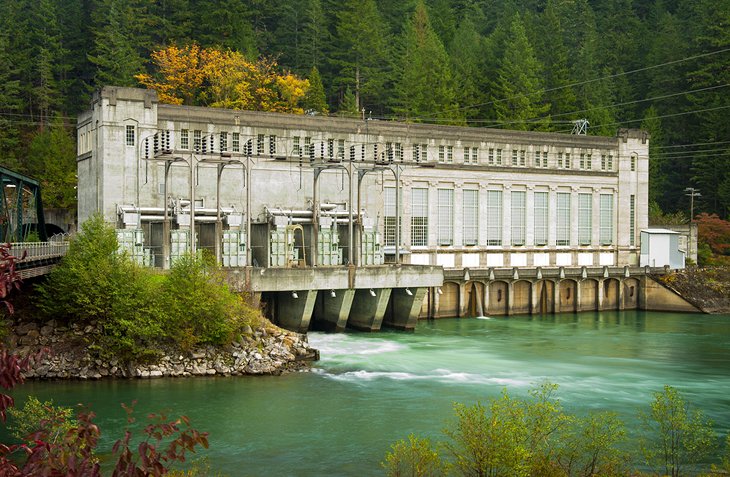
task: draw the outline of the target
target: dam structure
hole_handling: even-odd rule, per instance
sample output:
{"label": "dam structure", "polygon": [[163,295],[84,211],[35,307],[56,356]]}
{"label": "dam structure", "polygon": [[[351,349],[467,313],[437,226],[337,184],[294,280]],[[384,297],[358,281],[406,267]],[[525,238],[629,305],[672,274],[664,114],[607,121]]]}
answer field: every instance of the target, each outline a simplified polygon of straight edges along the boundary
{"label": "dam structure", "polygon": [[254,295],[270,318],[286,328],[302,331],[313,328],[379,330],[382,324],[412,330],[418,318],[557,312],[571,310],[642,308],[647,306],[646,268],[639,268],[640,232],[648,226],[648,134],[640,130],[622,129],[613,137],[446,126],[378,120],[244,111],[161,104],[154,90],[107,86],[94,93],[89,110],[78,117],[78,223],[99,212],[117,227],[120,246],[140,264],[167,269],[185,252],[210,254],[227,271],[231,284]]}

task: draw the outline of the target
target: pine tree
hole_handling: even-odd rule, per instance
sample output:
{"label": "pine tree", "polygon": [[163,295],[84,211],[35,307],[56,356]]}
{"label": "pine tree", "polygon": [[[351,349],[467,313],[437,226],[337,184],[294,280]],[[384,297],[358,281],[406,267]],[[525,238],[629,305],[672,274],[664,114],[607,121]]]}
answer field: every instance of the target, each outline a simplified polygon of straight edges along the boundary
{"label": "pine tree", "polygon": [[100,87],[106,85],[129,86],[136,86],[134,75],[143,71],[143,61],[135,46],[135,39],[133,25],[134,20],[132,8],[126,0],[101,0],[100,7],[103,13],[94,29],[94,45],[92,51],[88,55],[89,62],[95,66],[93,82],[94,87]]}
{"label": "pine tree", "polygon": [[546,90],[545,99],[551,106],[549,113],[553,119],[559,118],[560,121],[577,119],[568,114],[576,111],[576,96],[573,88],[567,86],[572,83],[568,61],[569,54],[564,41],[565,33],[555,0],[549,0],[536,29],[538,33],[536,40],[536,50],[538,57],[542,59],[545,73],[545,84]]}
{"label": "pine tree", "polygon": [[442,43],[445,45],[451,43],[456,31],[457,20],[452,9],[452,2],[449,0],[427,0],[427,5],[428,15],[433,29],[437,34]]}
{"label": "pine tree", "polygon": [[28,155],[28,173],[40,180],[43,193],[44,206],[51,208],[55,207],[68,209],[76,206],[76,149],[74,140],[65,126],[61,117],[57,115],[51,123],[49,128],[35,134],[30,143]]}
{"label": "pine tree", "polygon": [[199,22],[198,15],[195,14],[196,10],[191,0],[167,0],[160,2],[150,2],[149,9],[149,30],[151,34],[152,46],[154,48],[172,43],[181,44],[186,44],[191,43],[194,39],[194,25]]}
{"label": "pine tree", "polygon": [[321,114],[327,114],[329,110],[327,105],[325,92],[319,72],[316,67],[312,67],[308,78],[309,82],[309,88],[302,103],[302,107],[307,113],[314,112]]}
{"label": "pine tree", "polygon": [[456,110],[456,96],[451,78],[448,58],[445,48],[431,27],[427,11],[423,3],[419,2],[413,15],[403,32],[400,47],[397,69],[400,73],[395,86],[395,112],[404,116],[408,119],[427,120],[434,117],[449,122],[459,121],[459,114]]}
{"label": "pine tree", "polygon": [[584,36],[572,68],[572,76],[577,84],[574,90],[576,95],[579,114],[589,121],[589,132],[596,135],[613,136],[616,132],[617,128],[614,109],[610,106],[614,105],[614,85],[608,70],[601,68],[598,61],[597,42],[597,34],[594,23],[587,18],[583,27]]}
{"label": "pine tree", "polygon": [[198,28],[194,28],[195,39],[199,41],[202,46],[228,48],[242,53],[249,58],[253,59],[258,56],[259,48],[264,40],[259,38],[253,26],[256,9],[248,6],[246,2],[241,2],[237,0],[196,0],[195,11],[199,12],[199,20],[193,24]]}
{"label": "pine tree", "polygon": [[56,60],[59,63],[65,65],[60,72],[59,85],[61,100],[61,107],[65,114],[75,114],[87,108],[89,103],[88,98],[89,89],[88,84],[93,76],[94,69],[83,52],[90,51],[92,44],[91,24],[92,10],[89,6],[90,0],[67,0],[59,4],[58,18],[64,55]]}
{"label": "pine tree", "polygon": [[667,188],[667,170],[671,165],[667,164],[667,160],[661,155],[662,133],[661,119],[657,118],[657,110],[652,106],[644,113],[644,119],[641,124],[641,129],[645,130],[650,133],[649,154],[649,202],[658,204],[662,210],[667,210],[664,198],[664,193]]}
{"label": "pine tree", "polygon": [[361,113],[358,109],[358,107],[354,93],[348,88],[347,88],[344,93],[341,101],[338,108],[337,115],[345,117],[359,117]]}
{"label": "pine tree", "polygon": [[465,16],[459,25],[449,48],[449,56],[454,83],[454,88],[456,95],[455,101],[463,110],[467,119],[480,117],[480,105],[486,102],[483,62],[483,39],[476,29],[472,17],[478,17],[476,13],[473,15]]}
{"label": "pine tree", "polygon": [[543,86],[540,80],[542,66],[538,60],[527,38],[524,27],[519,15],[515,15],[511,24],[503,55],[501,59],[493,94],[494,107],[498,121],[503,122],[506,128],[523,130],[534,129],[544,129],[548,127],[549,121],[545,116],[550,106],[543,101]]}
{"label": "pine tree", "polygon": [[[724,85],[730,84],[730,70],[727,66],[730,54],[726,53],[699,58],[689,73],[690,85],[693,90],[708,88],[718,88],[712,90],[694,93],[689,96],[691,110],[698,112],[691,117],[696,142],[708,143],[730,141],[730,125],[727,120],[728,108],[730,108],[730,95]],[[699,202],[702,212],[724,214],[730,205],[726,200],[727,183],[730,179],[730,152],[715,149],[715,154],[706,153],[698,154],[692,159],[692,181],[703,193]],[[692,34],[693,50],[697,52],[716,52],[730,47],[730,6],[725,2],[714,2],[707,0],[699,0],[693,4],[690,13],[694,27]]]}
{"label": "pine tree", "polygon": [[387,96],[386,86],[389,53],[388,48],[388,33],[374,0],[343,0],[341,8],[336,14],[336,42],[338,48],[332,59],[337,71],[334,85],[343,91],[348,87],[354,91],[358,108],[363,107],[369,110],[381,106]]}
{"label": "pine tree", "polygon": [[21,110],[20,84],[17,78],[18,70],[12,63],[8,48],[9,42],[5,35],[0,32],[0,165],[12,169],[18,169],[19,165],[16,154],[19,143],[19,132],[16,124],[21,118],[19,114]]}

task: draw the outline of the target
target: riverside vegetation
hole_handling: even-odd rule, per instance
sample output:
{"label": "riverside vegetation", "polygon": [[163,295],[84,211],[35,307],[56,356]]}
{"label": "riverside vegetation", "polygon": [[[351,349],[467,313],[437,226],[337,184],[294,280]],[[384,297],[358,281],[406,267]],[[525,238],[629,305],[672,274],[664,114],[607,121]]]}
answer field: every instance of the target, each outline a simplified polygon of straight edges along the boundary
{"label": "riverside vegetation", "polygon": [[[43,317],[50,320],[39,330],[36,323],[25,323],[11,328],[10,345],[22,358],[0,345],[0,386],[10,390],[23,381],[50,354],[63,354],[70,347],[83,348],[97,357],[96,362],[113,361],[130,365],[164,360],[161,349],[191,354],[194,371],[216,348],[230,348],[237,362],[221,371],[225,374],[239,364],[244,373],[277,373],[289,362],[311,357],[305,337],[297,344],[295,336],[271,325],[239,295],[230,290],[212,265],[201,258],[189,256],[179,259],[167,275],[137,266],[123,253],[119,253],[115,230],[98,215],[83,224],[81,233],[74,237],[67,255],[38,289],[38,308]],[[98,452],[100,429],[93,423],[94,413],[86,409],[76,413],[71,408],[55,407],[52,401],[42,403],[32,397],[18,410],[11,395],[0,394],[0,420],[5,421],[6,413],[12,416],[11,434],[22,442],[15,444],[0,443],[0,476],[64,475],[73,476],[98,476],[102,474]],[[129,429],[113,446],[113,476],[154,476],[168,474],[174,462],[185,462],[187,453],[199,446],[208,447],[207,434],[192,428],[185,415],[173,421],[162,415],[150,415],[141,440],[134,439]],[[18,287],[19,277],[15,270],[15,257],[3,252],[0,279],[0,298],[12,316],[14,309],[7,301],[9,291]],[[250,363],[266,361],[266,354],[278,353],[284,355],[280,366],[256,367]],[[217,368],[188,373],[182,368],[179,374],[214,374],[222,370]],[[124,406],[130,424],[134,422],[133,406]],[[270,335],[282,345],[269,350]],[[194,466],[190,472],[179,475],[197,475],[200,468]],[[51,344],[53,349],[39,349],[37,344]],[[34,311],[31,305],[21,310],[24,315]],[[25,328],[22,338],[18,339],[18,328]],[[198,351],[202,345],[206,347],[202,354]],[[81,341],[70,344],[69,338]],[[67,373],[55,377],[70,377]]]}
{"label": "riverside vegetation", "polygon": [[274,374],[303,367],[303,361],[316,358],[316,351],[309,348],[306,336],[280,329],[261,316],[259,310],[249,305],[244,296],[230,289],[214,265],[202,257],[184,256],[176,261],[168,273],[141,267],[119,251],[115,230],[98,215],[84,223],[81,231],[72,241],[67,255],[38,288],[29,305],[18,311],[21,318],[10,327],[7,340],[10,347],[27,354],[49,346],[54,352],[45,356],[26,372],[26,377],[55,378],[148,377],[229,374]]}
{"label": "riverside vegetation", "polygon": [[[637,440],[629,443],[624,425],[614,412],[596,412],[582,418],[565,411],[556,395],[557,385],[545,383],[531,390],[528,399],[514,398],[505,390],[500,398],[493,399],[486,404],[479,403],[469,406],[458,403],[454,405],[455,421],[443,431],[448,440],[434,444],[430,439],[411,435],[393,444],[381,465],[389,477],[433,477],[451,475],[475,477],[553,477],[630,476],[659,475],[676,477],[690,475],[713,476],[730,475],[730,434],[726,436],[724,456],[709,469],[703,467],[718,447],[718,437],[701,410],[694,409],[675,388],[666,385],[661,392],[656,392],[648,410],[641,413]],[[643,462],[643,472],[632,468],[630,462]]]}

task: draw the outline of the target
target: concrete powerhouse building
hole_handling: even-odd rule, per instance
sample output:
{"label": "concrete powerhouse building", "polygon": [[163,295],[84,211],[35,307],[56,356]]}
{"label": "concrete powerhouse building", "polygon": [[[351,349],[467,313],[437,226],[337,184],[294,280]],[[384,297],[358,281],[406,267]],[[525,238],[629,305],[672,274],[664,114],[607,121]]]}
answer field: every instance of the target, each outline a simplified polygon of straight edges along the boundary
{"label": "concrete powerhouse building", "polygon": [[[621,129],[615,137],[601,137],[230,110],[158,104],[156,91],[106,86],[93,97],[92,108],[78,119],[78,198],[79,224],[98,211],[118,226],[121,243],[139,262],[165,268],[186,249],[209,250],[247,288],[260,295],[274,317],[285,322],[284,314],[297,315],[293,327],[302,329],[319,320],[334,327],[379,328],[382,318],[405,311],[411,320],[402,327],[411,327],[417,316],[455,316],[637,307],[638,280],[629,270],[639,265],[640,231],[648,226],[648,134],[640,130]],[[189,240],[192,223],[197,240]],[[354,315],[367,308],[364,319]]]}

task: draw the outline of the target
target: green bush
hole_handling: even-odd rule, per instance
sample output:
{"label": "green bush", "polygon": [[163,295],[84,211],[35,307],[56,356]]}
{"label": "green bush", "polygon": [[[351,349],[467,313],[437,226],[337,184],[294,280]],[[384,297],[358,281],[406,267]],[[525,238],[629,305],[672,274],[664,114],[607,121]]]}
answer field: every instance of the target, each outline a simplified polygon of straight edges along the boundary
{"label": "green bush", "polygon": [[247,320],[247,307],[241,297],[229,290],[223,279],[209,262],[200,257],[185,255],[177,260],[164,281],[162,292],[167,321],[165,325],[172,338],[186,349],[199,344],[222,344],[228,342],[236,335]]}
{"label": "green bush", "polygon": [[8,429],[14,438],[33,443],[32,435],[41,431],[45,431],[50,443],[57,443],[66,433],[77,425],[72,408],[54,406],[52,400],[41,403],[36,397],[30,395],[22,408],[12,407],[8,408],[8,413],[11,419]]}
{"label": "green bush", "polygon": [[258,311],[248,306],[240,295],[231,291],[213,265],[200,257],[185,256],[179,259],[167,274],[137,265],[124,254],[119,252],[115,230],[98,215],[86,220],[81,231],[71,242],[69,252],[59,266],[54,269],[40,288],[39,308],[49,317],[70,323],[96,324],[101,333],[97,341],[89,344],[103,358],[118,357],[125,361],[153,361],[159,354],[160,344],[170,343],[188,349],[200,344],[225,344],[238,335],[245,324],[256,326],[259,320]]}
{"label": "green bush", "polygon": [[713,450],[715,446],[715,435],[711,423],[700,410],[691,410],[689,405],[674,387],[665,385],[663,391],[654,393],[654,399],[651,404],[649,413],[642,415],[642,422],[645,433],[641,443],[641,449],[648,465],[652,466],[665,475],[676,477],[683,474],[684,468],[690,465],[702,462]]}
{"label": "green bush", "polygon": [[[451,458],[444,462],[438,452],[432,449],[430,442],[411,435],[407,441],[402,440],[392,445],[383,464],[388,476],[407,475],[442,475],[445,469],[456,475],[469,476],[580,477],[632,475],[627,472],[627,453],[621,450],[626,433],[622,423],[613,413],[594,413],[582,419],[564,411],[560,402],[555,396],[557,385],[545,383],[531,390],[527,399],[512,398],[505,390],[499,398],[491,399],[487,405],[478,402],[470,406],[458,403],[454,405],[455,420],[444,432],[448,440],[441,444]],[[424,463],[432,463],[433,474],[423,472]]]}
{"label": "green bush", "polygon": [[391,451],[386,454],[385,461],[381,464],[385,470],[388,477],[439,477],[448,475],[448,465],[441,461],[437,451],[433,449],[429,440],[418,438],[411,434],[407,440],[400,440],[391,445]]}

